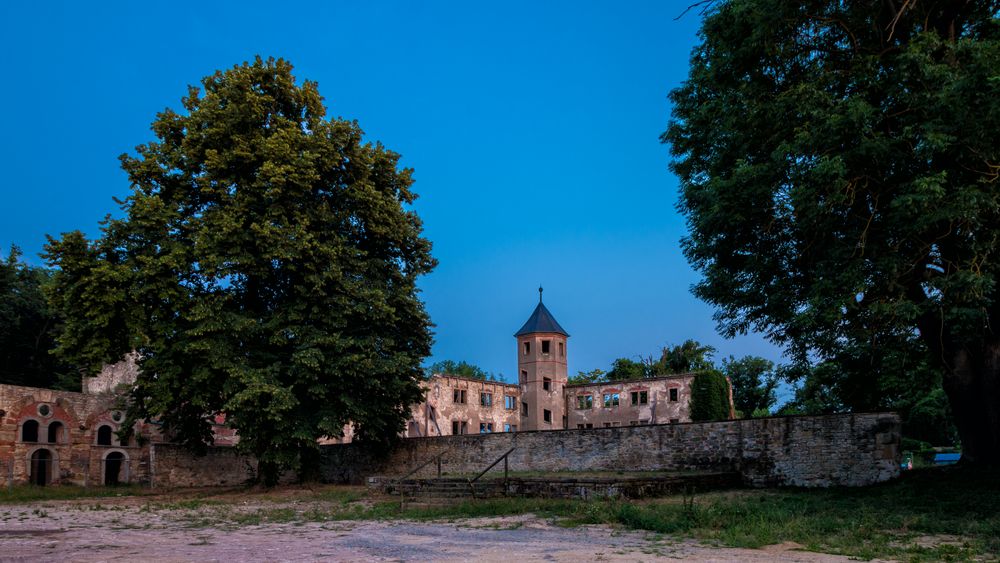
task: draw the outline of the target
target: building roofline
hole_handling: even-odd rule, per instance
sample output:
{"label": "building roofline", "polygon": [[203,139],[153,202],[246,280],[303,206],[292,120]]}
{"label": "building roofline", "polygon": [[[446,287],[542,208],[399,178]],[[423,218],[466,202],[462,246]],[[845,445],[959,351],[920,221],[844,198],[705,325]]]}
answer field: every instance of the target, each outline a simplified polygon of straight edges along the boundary
{"label": "building roofline", "polygon": [[467,381],[470,382],[497,385],[516,388],[519,388],[519,385],[505,382],[506,381],[494,381],[464,376],[442,373],[434,373],[427,380],[428,382],[435,378],[449,378]]}
{"label": "building roofline", "polygon": [[600,387],[604,387],[622,384],[638,383],[643,382],[656,381],[686,378],[696,375],[696,372],[685,372],[687,373],[674,374],[644,378],[587,383],[566,384],[564,388]]}

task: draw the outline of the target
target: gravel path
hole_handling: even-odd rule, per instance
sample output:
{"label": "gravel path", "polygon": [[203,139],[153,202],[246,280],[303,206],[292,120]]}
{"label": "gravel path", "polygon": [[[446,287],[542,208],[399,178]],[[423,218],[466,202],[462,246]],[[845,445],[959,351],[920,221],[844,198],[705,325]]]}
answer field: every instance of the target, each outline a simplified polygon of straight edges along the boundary
{"label": "gravel path", "polygon": [[[131,501],[108,504],[104,501],[74,501],[0,506],[0,561],[270,561],[492,561],[510,563],[528,561],[649,561],[662,560],[766,562],[776,560],[798,562],[842,562],[849,558],[799,551],[794,544],[774,546],[761,550],[714,548],[640,532],[623,531],[604,526],[562,528],[534,515],[435,522],[389,521],[342,521],[275,523],[237,526],[214,526],[210,520],[198,520],[198,510],[147,507]],[[212,510],[254,511],[252,503],[235,506],[215,506]]]}

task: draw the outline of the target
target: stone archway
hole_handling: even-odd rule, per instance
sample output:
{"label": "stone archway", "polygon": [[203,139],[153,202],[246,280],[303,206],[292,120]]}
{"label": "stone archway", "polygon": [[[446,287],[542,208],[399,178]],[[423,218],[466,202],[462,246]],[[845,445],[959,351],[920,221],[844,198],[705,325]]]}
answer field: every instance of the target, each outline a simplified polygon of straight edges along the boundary
{"label": "stone archway", "polygon": [[107,486],[113,486],[129,482],[128,455],[121,451],[112,451],[107,453],[103,456],[102,463],[102,483]]}
{"label": "stone archway", "polygon": [[51,483],[56,469],[56,459],[52,452],[45,448],[40,448],[33,451],[29,457],[29,482],[34,485],[40,486],[44,486]]}

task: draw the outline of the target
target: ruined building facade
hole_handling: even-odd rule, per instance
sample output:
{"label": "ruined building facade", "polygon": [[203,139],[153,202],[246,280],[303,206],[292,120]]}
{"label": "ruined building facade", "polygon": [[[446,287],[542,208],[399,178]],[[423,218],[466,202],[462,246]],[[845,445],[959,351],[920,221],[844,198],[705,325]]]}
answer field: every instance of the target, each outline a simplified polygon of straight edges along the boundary
{"label": "ruined building facade", "polygon": [[572,385],[568,383],[567,359],[569,334],[563,329],[539,297],[539,303],[529,318],[515,334],[518,372],[518,385],[435,373],[425,384],[425,401],[412,408],[412,417],[406,429],[406,437],[418,437],[481,433],[592,428],[690,422],[690,388],[695,375],[691,373],[624,381]]}

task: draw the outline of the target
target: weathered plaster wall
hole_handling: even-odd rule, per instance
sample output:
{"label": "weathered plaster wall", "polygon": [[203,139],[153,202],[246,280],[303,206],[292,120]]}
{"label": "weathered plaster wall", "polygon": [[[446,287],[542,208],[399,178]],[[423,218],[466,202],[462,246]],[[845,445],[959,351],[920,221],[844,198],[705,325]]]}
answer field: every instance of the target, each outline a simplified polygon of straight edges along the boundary
{"label": "weathered plaster wall", "polygon": [[[458,422],[459,431],[464,426],[466,434],[478,434],[482,424],[492,424],[492,432],[502,432],[510,425],[517,427],[519,420],[517,407],[520,394],[518,386],[505,383],[445,375],[434,375],[430,380],[424,383],[425,401],[411,408],[411,419],[406,430],[406,437],[453,436],[454,422]],[[514,397],[510,409],[507,408],[506,396]],[[489,395],[489,405],[483,405],[483,394]]]}
{"label": "weathered plaster wall", "polygon": [[[695,374],[680,374],[670,376],[606,383],[567,386],[565,390],[568,428],[600,427],[690,422],[690,387]],[[604,406],[604,395],[619,396],[619,405]],[[580,399],[590,396],[592,406],[587,408],[588,401],[584,400],[582,409]],[[637,402],[633,402],[632,392],[640,394]],[[646,393],[646,402],[642,403],[642,392]],[[671,400],[671,389],[675,391]]]}

